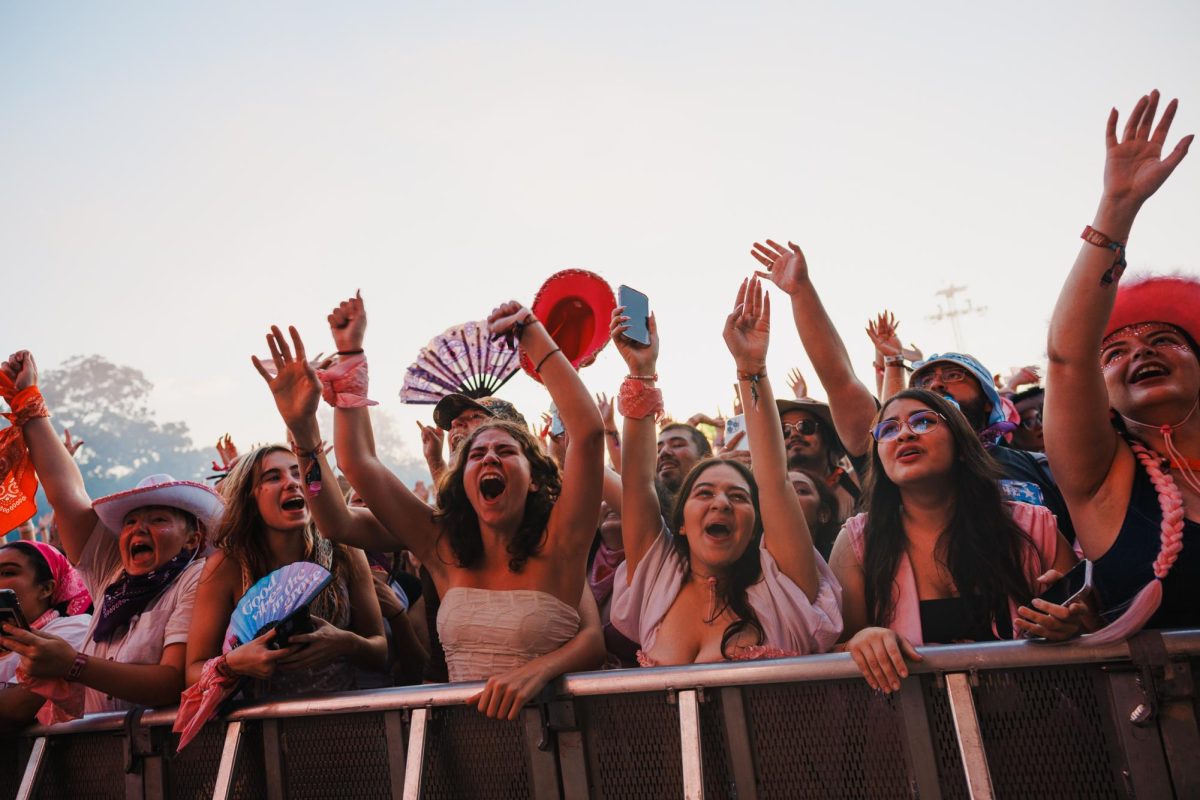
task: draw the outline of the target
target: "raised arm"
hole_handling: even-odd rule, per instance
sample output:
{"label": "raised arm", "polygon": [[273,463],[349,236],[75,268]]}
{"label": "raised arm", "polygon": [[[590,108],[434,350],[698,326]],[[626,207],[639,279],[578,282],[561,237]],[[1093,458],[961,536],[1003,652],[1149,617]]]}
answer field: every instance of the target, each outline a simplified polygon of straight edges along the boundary
{"label": "raised arm", "polygon": [[794,320],[803,346],[826,393],[837,434],[851,456],[860,456],[866,452],[869,444],[867,431],[876,412],[875,399],[870,389],[857,378],[844,344],[823,306],[815,288],[811,282],[805,257],[798,246],[792,243],[786,248],[768,239],[765,245],[756,242],[751,254],[767,269],[756,273],[758,277],[769,279],[790,296]]}
{"label": "raised arm", "polygon": [[[73,565],[77,563],[98,521],[85,487],[81,471],[64,444],[54,430],[47,416],[30,418],[23,426],[23,433],[35,471],[55,512],[55,516],[65,553]],[[30,351],[20,351],[10,356],[0,367],[19,392],[38,383],[37,366]]]}
{"label": "raised arm", "polygon": [[907,373],[904,366],[904,355],[903,348],[897,333],[898,323],[891,311],[885,311],[869,322],[866,331],[875,348],[876,356],[876,363],[882,365],[884,371],[878,399],[883,402],[904,389],[907,382]]}
{"label": "raised arm", "polygon": [[[352,486],[389,535],[386,539],[371,545],[372,549],[396,550],[409,548],[423,563],[436,565],[437,561],[433,556],[439,530],[432,516],[432,509],[415,496],[408,487],[383,464],[376,453],[368,407],[364,405],[352,406],[339,401],[335,411],[334,442],[338,465]],[[357,294],[342,303],[327,317],[339,356],[351,358],[362,353],[367,319],[361,295]]]}
{"label": "raised arm", "polygon": [[604,472],[604,427],[595,403],[576,370],[562,353],[544,327],[528,309],[513,300],[496,307],[488,318],[490,332],[494,335],[511,335],[516,337],[522,350],[535,366],[557,409],[570,444],[564,457],[562,490],[548,521],[548,548],[559,549],[572,562],[586,552],[592,541],[599,512]]}
{"label": "raised arm", "polygon": [[754,277],[740,285],[734,309],[725,321],[724,340],[735,361],[753,462],[764,532],[762,546],[774,557],[782,572],[802,589],[811,601],[815,601],[819,590],[819,577],[812,540],[799,500],[787,476],[786,449],[779,415],[766,369],[766,358],[770,333],[770,299],[764,293],[758,278]]}
{"label": "raised arm", "polygon": [[[266,382],[273,395],[277,408],[286,424],[305,479],[306,501],[319,530],[327,538],[357,547],[380,550],[396,549],[396,540],[368,509],[348,507],[326,457],[316,414],[321,395],[320,383],[315,370],[307,361],[305,347],[296,329],[288,327],[295,354],[278,327],[273,326],[267,338],[274,365],[274,376],[256,357],[252,357],[253,363]],[[320,490],[313,494],[308,479],[315,463],[319,476]]]}
{"label": "raised arm", "polygon": [[629,320],[623,313],[624,307],[614,309],[610,328],[611,338],[630,371],[620,394],[632,398],[621,409],[623,418],[622,457],[622,534],[627,566],[627,578],[631,583],[638,564],[662,530],[662,513],[655,487],[656,442],[655,407],[661,412],[661,396],[656,388],[659,341],[655,317],[651,316],[648,323],[650,344],[642,345],[624,336]]}
{"label": "raised arm", "polygon": [[[1123,507],[1128,495],[1127,480],[1102,492],[1115,472],[1127,476],[1133,468],[1133,456],[1109,425],[1109,401],[1099,359],[1102,336],[1112,310],[1120,269],[1117,263],[1141,205],[1158,190],[1185,156],[1194,136],[1184,137],[1166,158],[1160,158],[1178,102],[1170,101],[1157,127],[1151,133],[1159,99],[1157,90],[1139,100],[1125,125],[1121,141],[1117,137],[1118,111],[1111,110],[1106,126],[1106,157],[1102,195],[1091,228],[1122,247],[1117,251],[1084,241],[1057,301],[1049,327],[1044,433],[1047,454],[1054,467],[1055,477],[1075,514],[1077,509],[1086,514],[1094,500],[1107,498]],[[1085,553],[1093,558],[1104,552],[1116,530],[1098,532],[1082,521],[1076,528]]]}

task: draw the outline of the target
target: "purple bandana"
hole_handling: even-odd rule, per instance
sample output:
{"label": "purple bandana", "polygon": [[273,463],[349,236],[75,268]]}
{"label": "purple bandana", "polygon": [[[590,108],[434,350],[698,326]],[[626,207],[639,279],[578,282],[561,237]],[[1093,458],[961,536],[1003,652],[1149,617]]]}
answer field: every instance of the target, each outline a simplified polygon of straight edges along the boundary
{"label": "purple bandana", "polygon": [[129,624],[133,617],[142,613],[152,600],[160,594],[191,562],[195,554],[194,550],[182,550],[180,553],[157,569],[143,575],[132,576],[125,572],[114,582],[106,588],[98,613],[98,619],[93,634],[93,641],[99,643],[109,640],[117,630]]}

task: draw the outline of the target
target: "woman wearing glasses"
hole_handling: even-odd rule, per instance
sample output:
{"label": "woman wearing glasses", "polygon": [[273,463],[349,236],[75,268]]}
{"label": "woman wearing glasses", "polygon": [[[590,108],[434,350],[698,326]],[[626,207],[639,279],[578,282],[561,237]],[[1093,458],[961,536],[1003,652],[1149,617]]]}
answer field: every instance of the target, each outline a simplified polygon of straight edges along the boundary
{"label": "woman wearing glasses", "polygon": [[1057,529],[1053,514],[1043,507],[1004,501],[992,462],[963,414],[939,394],[914,388],[893,396],[877,415],[864,494],[866,511],[847,521],[832,551],[831,566],[843,588],[844,644],[872,687],[890,693],[908,673],[904,658],[919,660],[915,645],[1007,639],[1023,634],[1061,640],[1077,634],[1085,608],[1079,603],[1067,608],[1033,598],[1074,564],[1076,556]]}

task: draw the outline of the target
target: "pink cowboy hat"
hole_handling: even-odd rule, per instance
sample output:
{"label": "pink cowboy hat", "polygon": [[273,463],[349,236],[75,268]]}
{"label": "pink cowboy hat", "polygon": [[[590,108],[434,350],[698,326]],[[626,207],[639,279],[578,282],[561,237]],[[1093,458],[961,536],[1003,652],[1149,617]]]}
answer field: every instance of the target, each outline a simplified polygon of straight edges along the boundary
{"label": "pink cowboy hat", "polygon": [[214,531],[224,512],[224,502],[220,495],[206,485],[191,481],[180,481],[167,474],[155,474],[143,479],[132,489],[112,494],[94,501],[93,507],[102,523],[112,531],[120,531],[126,514],[135,509],[148,506],[163,506],[178,509],[196,516],[208,532]]}

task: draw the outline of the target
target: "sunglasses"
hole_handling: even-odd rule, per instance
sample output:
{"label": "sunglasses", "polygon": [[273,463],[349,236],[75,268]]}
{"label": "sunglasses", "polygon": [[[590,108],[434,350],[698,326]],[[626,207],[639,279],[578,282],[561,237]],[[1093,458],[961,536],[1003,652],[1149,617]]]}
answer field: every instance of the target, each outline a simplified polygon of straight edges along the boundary
{"label": "sunglasses", "polygon": [[965,381],[970,373],[965,368],[957,367],[948,367],[946,368],[938,368],[912,376],[911,385],[914,388],[927,389],[937,383],[939,376],[942,383],[947,384],[957,383]]}
{"label": "sunglasses", "polygon": [[914,412],[906,420],[892,419],[885,420],[877,424],[870,432],[876,442],[895,440],[906,426],[914,435],[922,435],[937,427],[945,417],[934,411],[925,410]]}
{"label": "sunglasses", "polygon": [[810,419],[804,419],[794,424],[784,423],[781,425],[784,439],[790,438],[795,432],[801,435],[809,436],[813,435],[818,430],[819,424],[816,420]]}
{"label": "sunglasses", "polygon": [[1039,411],[1034,411],[1029,417],[1021,419],[1021,426],[1027,429],[1031,430],[1043,427],[1043,422],[1042,413]]}

